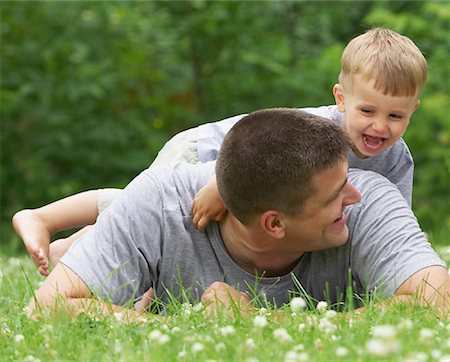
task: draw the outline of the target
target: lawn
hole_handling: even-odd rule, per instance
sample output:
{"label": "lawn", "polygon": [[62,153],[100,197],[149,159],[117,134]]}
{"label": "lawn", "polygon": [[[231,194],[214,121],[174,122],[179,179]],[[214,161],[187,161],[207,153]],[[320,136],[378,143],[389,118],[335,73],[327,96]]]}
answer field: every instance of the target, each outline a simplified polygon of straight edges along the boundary
{"label": "lawn", "polygon": [[[117,313],[102,319],[83,315],[73,319],[61,315],[31,320],[22,312],[33,292],[42,280],[28,257],[1,257],[0,292],[0,361],[249,361],[435,361],[450,362],[450,319],[438,319],[429,309],[402,305],[393,305],[383,308],[368,305],[367,311],[359,315],[336,313],[325,306],[319,310],[303,311],[296,303],[281,309],[285,318],[279,318],[280,311],[262,309],[254,316],[248,318],[224,316],[209,319],[203,316],[201,306],[184,304],[174,305],[171,312],[163,316],[149,316],[148,322],[129,324],[123,322]],[[442,246],[436,248],[445,261],[450,265],[450,248]]]}

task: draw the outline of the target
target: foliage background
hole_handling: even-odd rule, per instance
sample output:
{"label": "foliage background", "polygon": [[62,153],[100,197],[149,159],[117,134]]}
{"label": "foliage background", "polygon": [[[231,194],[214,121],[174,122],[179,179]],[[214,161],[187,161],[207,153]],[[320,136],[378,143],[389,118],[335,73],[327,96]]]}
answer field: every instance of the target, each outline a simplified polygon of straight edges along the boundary
{"label": "foliage background", "polygon": [[416,164],[413,206],[424,229],[439,235],[439,242],[448,243],[450,222],[449,199],[450,144],[449,69],[449,1],[214,1],[190,1],[101,2],[25,1],[0,3],[1,69],[1,245],[12,252],[24,250],[13,233],[9,222],[13,213],[22,208],[35,207],[83,190],[102,187],[123,187],[137,174],[151,163],[157,152],[170,137],[181,130],[203,123],[262,108],[277,106],[300,107],[333,104],[332,87],[336,81],[342,49],[350,39],[372,26],[386,26],[413,39],[426,56],[429,66],[429,77],[422,94],[421,106],[414,116],[405,137],[415,158]]}

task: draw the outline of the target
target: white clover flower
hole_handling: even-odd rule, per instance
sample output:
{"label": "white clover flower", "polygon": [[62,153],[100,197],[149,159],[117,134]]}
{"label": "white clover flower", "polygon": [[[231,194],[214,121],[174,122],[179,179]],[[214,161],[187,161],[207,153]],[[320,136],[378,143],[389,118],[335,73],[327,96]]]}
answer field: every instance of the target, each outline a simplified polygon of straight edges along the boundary
{"label": "white clover flower", "polygon": [[256,346],[255,341],[251,338],[247,338],[245,342],[245,346],[249,349],[254,349]]}
{"label": "white clover flower", "polygon": [[449,355],[446,355],[442,356],[439,360],[438,358],[438,362],[449,362],[450,360],[450,353]]}
{"label": "white clover flower", "polygon": [[202,343],[198,342],[197,342],[192,345],[192,351],[193,353],[197,353],[203,351],[204,349],[204,345]]}
{"label": "white clover flower", "polygon": [[26,362],[40,362],[40,359],[37,358],[31,355],[29,355],[25,357],[24,360]]}
{"label": "white clover flower", "polygon": [[321,339],[317,339],[314,341],[314,345],[317,350],[322,350],[324,349],[324,345]]}
{"label": "white clover flower", "polygon": [[157,341],[159,345],[163,345],[167,343],[168,341],[169,343],[170,337],[166,334],[162,334],[158,340],[159,341]]}
{"label": "white clover flower", "polygon": [[373,337],[384,339],[388,339],[395,338],[397,334],[397,331],[395,327],[391,325],[378,325],[372,327],[372,333]]}
{"label": "white clover flower", "polygon": [[123,319],[123,313],[117,312],[116,312],[113,314],[115,319],[118,321],[122,321]]}
{"label": "white clover flower", "polygon": [[318,329],[323,332],[327,334],[329,334],[334,333],[337,329],[336,325],[329,320],[329,319],[325,317],[319,320]]}
{"label": "white clover flower", "polygon": [[260,361],[256,358],[252,357],[249,358],[244,361],[247,362],[258,362]]}
{"label": "white clover flower", "polygon": [[203,308],[203,307],[202,303],[198,303],[196,304],[192,307],[192,310],[195,312],[200,312]]}
{"label": "white clover flower", "polygon": [[302,331],[305,330],[306,326],[304,323],[302,323],[298,325],[298,331]]}
{"label": "white clover flower", "polygon": [[117,338],[115,341],[114,347],[114,351],[116,354],[120,354],[121,353],[123,349],[121,344],[119,340]]}
{"label": "white clover flower", "polygon": [[324,301],[319,301],[316,307],[317,310],[322,313],[326,311],[328,307],[328,303]]}
{"label": "white clover flower", "polygon": [[302,351],[304,350],[304,346],[303,344],[299,344],[293,347],[294,352],[295,351]]}
{"label": "white clover flower", "polygon": [[325,317],[331,319],[333,319],[337,317],[337,312],[333,310],[327,310],[325,313]]}
{"label": "white clover flower", "polygon": [[270,315],[270,311],[267,308],[261,307],[258,312],[260,316],[261,315]]}
{"label": "white clover flower", "polygon": [[306,317],[306,321],[309,326],[314,326],[316,325],[318,320],[318,316],[316,315],[309,315]]}
{"label": "white clover flower", "polygon": [[414,361],[421,362],[426,362],[428,359],[428,355],[426,353],[422,352],[418,352],[413,356],[412,360]]}
{"label": "white clover flower", "polygon": [[231,335],[235,333],[235,330],[233,326],[229,325],[230,326],[227,326],[220,328],[220,332],[222,336],[226,336]]}
{"label": "white clover flower", "polygon": [[413,327],[413,322],[409,319],[403,319],[398,323],[397,328],[400,330],[411,330]]}
{"label": "white clover flower", "polygon": [[254,326],[258,328],[262,328],[266,326],[267,326],[268,323],[266,317],[262,316],[255,316],[254,320],[253,321]]}
{"label": "white clover flower", "polygon": [[306,361],[308,360],[308,356],[305,352],[299,353],[293,350],[291,350],[286,353],[284,361],[287,362],[293,362]]}
{"label": "white clover flower", "polygon": [[149,339],[153,341],[158,341],[162,335],[162,333],[161,331],[156,329],[156,330],[151,331],[149,334]]}
{"label": "white clover flower", "polygon": [[181,331],[182,330],[178,327],[176,326],[171,329],[171,333],[175,334]]}
{"label": "white clover flower", "polygon": [[431,351],[431,355],[433,359],[438,360],[441,358],[442,354],[442,352],[440,350],[434,349]]}
{"label": "white clover flower", "polygon": [[371,354],[381,357],[386,356],[390,354],[398,351],[400,347],[400,345],[395,339],[393,340],[379,339],[373,338],[375,339],[370,339],[366,344],[366,350]]}
{"label": "white clover flower", "polygon": [[287,329],[281,328],[277,328],[279,329],[274,330],[273,334],[275,338],[281,342],[288,342],[292,340],[292,338],[286,330]]}
{"label": "white clover flower", "polygon": [[226,348],[225,344],[222,342],[220,342],[216,345],[215,350],[219,352],[225,350]]}
{"label": "white clover flower", "polygon": [[299,297],[295,297],[290,301],[290,305],[291,311],[295,313],[303,310],[307,307],[307,303],[306,302],[303,298]]}
{"label": "white clover flower", "polygon": [[15,336],[15,342],[19,343],[23,341],[25,338],[22,334],[19,334]]}
{"label": "white clover flower", "polygon": [[308,361],[309,357],[307,353],[303,352],[301,353],[300,353],[297,355],[298,361]]}
{"label": "white clover flower", "polygon": [[9,261],[8,263],[10,267],[14,267],[14,268],[19,266],[21,263],[21,259],[15,257],[11,257],[10,259],[9,257]]}
{"label": "white clover flower", "polygon": [[178,358],[181,359],[185,358],[187,355],[187,353],[184,349],[182,352],[181,350],[178,354]]}
{"label": "white clover flower", "polygon": [[434,335],[434,331],[430,329],[426,328],[422,328],[419,333],[419,341],[423,343],[427,343],[430,342]]}
{"label": "white clover flower", "polygon": [[341,357],[345,357],[349,352],[347,348],[340,346],[342,347],[338,347],[335,352],[336,356]]}

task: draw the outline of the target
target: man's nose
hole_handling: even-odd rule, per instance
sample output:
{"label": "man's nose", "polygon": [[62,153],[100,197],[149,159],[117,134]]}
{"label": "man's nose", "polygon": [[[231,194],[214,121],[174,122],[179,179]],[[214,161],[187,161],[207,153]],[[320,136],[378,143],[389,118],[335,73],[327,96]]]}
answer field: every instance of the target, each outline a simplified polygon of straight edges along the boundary
{"label": "man's nose", "polygon": [[349,182],[348,181],[345,187],[345,196],[343,202],[345,206],[346,206],[358,203],[361,199],[361,195],[359,191]]}

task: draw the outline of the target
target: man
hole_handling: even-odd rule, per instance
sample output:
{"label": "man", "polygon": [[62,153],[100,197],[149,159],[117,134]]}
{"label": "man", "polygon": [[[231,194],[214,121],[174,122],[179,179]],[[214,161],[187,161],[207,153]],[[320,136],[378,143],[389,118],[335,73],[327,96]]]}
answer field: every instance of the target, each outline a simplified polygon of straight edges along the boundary
{"label": "man", "polygon": [[[128,185],[123,194],[100,217],[94,228],[74,244],[38,290],[30,307],[49,305],[58,310],[57,298],[63,298],[65,307],[70,306],[75,313],[95,305],[108,309],[110,300],[114,305],[123,305],[152,288],[155,296],[164,301],[185,296],[212,305],[235,302],[247,307],[261,301],[280,306],[289,301],[290,296],[306,291],[314,300],[326,300],[337,307],[351,296],[346,296],[350,274],[353,292],[361,296],[376,290],[382,297],[419,295],[418,301],[444,309],[448,307],[449,276],[446,267],[429,245],[408,205],[395,186],[378,174],[356,170],[348,172],[349,141],[339,125],[299,110],[275,109],[254,112],[238,122],[226,136],[220,151],[215,169],[219,191],[228,212],[224,220],[210,223],[205,233],[198,232],[192,224],[191,206],[193,197],[214,173],[214,164],[187,165],[182,163],[155,167],[146,170]],[[95,294],[103,301],[91,301]]]}

